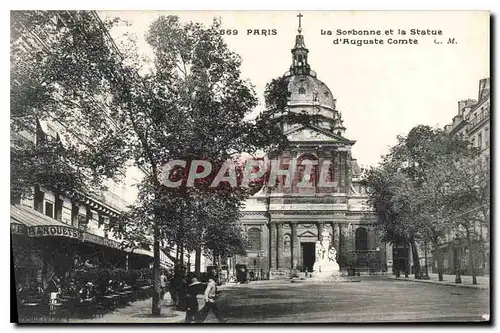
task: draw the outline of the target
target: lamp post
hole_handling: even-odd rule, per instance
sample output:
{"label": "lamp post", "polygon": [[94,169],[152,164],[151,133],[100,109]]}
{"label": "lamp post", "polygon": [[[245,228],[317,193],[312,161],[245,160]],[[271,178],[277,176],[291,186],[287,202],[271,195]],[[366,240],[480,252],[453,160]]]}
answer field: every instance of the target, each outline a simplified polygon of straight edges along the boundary
{"label": "lamp post", "polygon": [[377,274],[380,272],[381,268],[380,251],[380,247],[376,247],[376,251],[377,271],[378,271]]}
{"label": "lamp post", "polygon": [[458,248],[459,240],[458,233],[455,237],[454,241],[455,249],[455,274],[456,272],[455,282],[456,284],[460,284],[462,283],[460,273],[460,261],[458,257]]}

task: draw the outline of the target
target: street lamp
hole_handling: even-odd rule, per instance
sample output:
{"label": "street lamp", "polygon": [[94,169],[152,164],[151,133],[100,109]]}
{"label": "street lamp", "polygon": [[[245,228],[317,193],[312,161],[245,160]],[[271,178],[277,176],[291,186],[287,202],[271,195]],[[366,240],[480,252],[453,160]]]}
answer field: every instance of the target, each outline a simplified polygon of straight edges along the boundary
{"label": "street lamp", "polygon": [[377,275],[380,272],[381,268],[380,251],[380,247],[376,247],[376,253],[377,269]]}
{"label": "street lamp", "polygon": [[460,273],[460,261],[458,257],[458,250],[459,238],[458,233],[455,237],[454,241],[455,249],[455,274],[456,272],[455,282],[456,284],[460,284],[462,283]]}

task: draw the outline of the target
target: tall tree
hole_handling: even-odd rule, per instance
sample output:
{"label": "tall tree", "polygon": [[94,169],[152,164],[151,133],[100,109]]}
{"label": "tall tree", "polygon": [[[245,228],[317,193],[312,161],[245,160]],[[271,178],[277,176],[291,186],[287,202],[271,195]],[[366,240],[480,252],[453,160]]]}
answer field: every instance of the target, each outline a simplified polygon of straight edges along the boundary
{"label": "tall tree", "polygon": [[[380,167],[372,169],[365,178],[365,185],[369,187],[369,199],[379,216],[378,227],[395,240],[403,239],[411,244],[416,277],[420,273],[417,243],[422,240],[432,242],[436,249],[443,239],[451,223],[447,218],[450,210],[446,204],[450,199],[449,191],[452,172],[456,159],[474,159],[478,152],[469,146],[468,142],[458,137],[449,136],[446,132],[426,126],[417,126],[411,130],[407,136],[398,138],[398,144],[391,148],[390,153],[384,157]],[[442,280],[442,269],[437,249],[439,278]]]}
{"label": "tall tree", "polygon": [[456,225],[456,230],[462,231],[468,246],[468,256],[469,268],[473,280],[473,284],[477,284],[476,274],[477,276],[477,261],[481,262],[485,260],[484,255],[484,248],[482,248],[484,241],[482,230],[486,230],[486,238],[489,239],[490,231],[490,168],[489,161],[480,157],[474,159],[462,158],[454,160],[450,168],[450,176],[447,184],[449,189],[448,198],[446,205],[452,217],[451,219]]}
{"label": "tall tree", "polygon": [[[192,248],[192,244],[187,244],[194,230],[214,236],[212,230],[218,222],[217,233],[224,224],[229,235],[235,236],[231,222],[237,206],[234,202],[240,202],[251,194],[251,189],[231,186],[226,182],[216,187],[210,187],[211,176],[206,180],[197,181],[193,187],[186,186],[186,174],[194,160],[204,160],[209,162],[217,169],[226,159],[235,161],[242,152],[253,153],[257,151],[266,152],[276,146],[276,139],[266,134],[273,131],[272,124],[259,121],[249,122],[244,119],[257,103],[253,87],[240,76],[241,58],[229,49],[220,34],[220,22],[207,27],[192,22],[183,24],[177,16],[161,16],[152,23],[146,35],[146,39],[154,51],[154,66],[150,73],[141,76],[133,65],[126,65],[124,69],[125,75],[118,78],[113,87],[115,99],[120,103],[127,118],[127,137],[131,138],[135,160],[148,174],[141,188],[140,204],[132,209],[130,213],[134,217],[136,232],[127,234],[131,242],[152,242],[155,259],[153,267],[154,287],[152,313],[157,316],[160,312],[159,260],[160,242],[165,239],[181,248]],[[169,188],[162,185],[164,176],[160,171],[162,166],[172,160],[186,160],[182,184],[179,188]],[[212,250],[221,251],[221,241],[211,246],[208,238],[203,239]],[[204,206],[195,205],[198,199]],[[219,219],[229,219],[225,223]],[[220,212],[213,208],[222,208]],[[213,205],[215,199],[218,203]]]}
{"label": "tall tree", "polygon": [[[116,171],[122,167],[128,155],[124,151],[125,143],[120,134],[120,126],[113,126],[121,120],[117,109],[107,98],[111,80],[117,74],[119,58],[108,37],[106,30],[114,24],[110,21],[103,22],[88,11],[12,11],[11,16],[11,73],[10,114],[12,138],[11,153],[11,186],[12,198],[31,196],[33,186],[40,185],[66,194],[78,191],[88,194],[99,190],[103,181],[116,175]],[[56,125],[60,133],[47,135],[41,126],[46,120]]]}

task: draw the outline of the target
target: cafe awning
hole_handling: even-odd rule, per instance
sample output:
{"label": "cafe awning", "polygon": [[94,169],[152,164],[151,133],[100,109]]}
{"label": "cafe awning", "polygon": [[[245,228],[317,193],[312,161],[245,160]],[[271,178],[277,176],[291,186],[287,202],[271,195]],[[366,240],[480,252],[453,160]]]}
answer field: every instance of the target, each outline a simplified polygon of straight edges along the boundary
{"label": "cafe awning", "polygon": [[30,237],[42,237],[46,236],[57,237],[65,237],[79,239],[82,235],[81,231],[71,226],[43,214],[29,207],[21,205],[11,205],[10,215],[11,227],[11,234],[26,235]]}
{"label": "cafe awning", "polygon": [[29,207],[21,205],[11,205],[11,215],[10,219],[11,225],[11,233],[17,235],[24,235],[30,237],[64,237],[76,239],[86,243],[90,243],[127,252],[131,252],[142,255],[153,257],[153,252],[142,249],[136,249],[124,248],[120,242],[87,232],[73,227],[43,214]]}

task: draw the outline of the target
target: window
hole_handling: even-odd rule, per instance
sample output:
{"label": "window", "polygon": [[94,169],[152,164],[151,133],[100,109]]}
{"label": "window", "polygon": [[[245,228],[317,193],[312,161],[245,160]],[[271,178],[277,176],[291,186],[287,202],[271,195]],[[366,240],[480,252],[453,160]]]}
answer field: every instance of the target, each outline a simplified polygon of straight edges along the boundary
{"label": "window", "polygon": [[260,229],[256,228],[250,228],[247,233],[248,237],[248,250],[253,251],[260,251],[261,249]]}
{"label": "window", "polygon": [[41,189],[37,186],[35,186],[34,201],[34,209],[39,212],[42,213],[44,213],[44,192],[40,190]]}
{"label": "window", "polygon": [[99,227],[102,227],[107,228],[107,227],[109,224],[109,218],[108,216],[100,215],[99,223]]}
{"label": "window", "polygon": [[80,228],[85,228],[88,224],[88,220],[87,216],[79,213],[77,216],[77,227]]}
{"label": "window", "polygon": [[13,204],[20,204],[21,202],[21,196],[17,193],[11,193],[11,200]]}
{"label": "window", "polygon": [[362,227],[358,227],[355,232],[355,241],[356,251],[364,251],[368,250],[368,233],[366,229]]}
{"label": "window", "polygon": [[54,203],[53,203],[49,201],[45,201],[44,210],[44,214],[52,218],[54,218]]}
{"label": "window", "polygon": [[62,221],[62,217],[63,201],[61,198],[57,197],[56,196],[55,207],[55,214],[54,219],[55,217],[58,221]]}
{"label": "window", "polygon": [[482,135],[480,132],[478,135],[478,147],[481,148],[482,148]]}
{"label": "window", "polygon": [[299,94],[305,94],[305,90],[302,86],[300,89],[299,87]]}
{"label": "window", "polygon": [[471,144],[474,148],[475,146],[475,137],[472,137],[471,140]]}
{"label": "window", "polygon": [[487,126],[485,129],[485,147],[489,147],[489,129]]}

